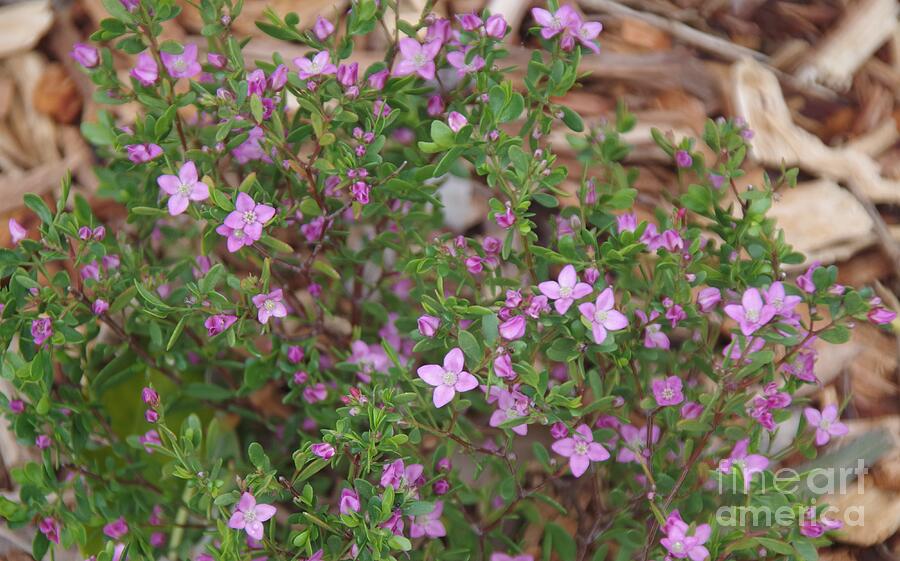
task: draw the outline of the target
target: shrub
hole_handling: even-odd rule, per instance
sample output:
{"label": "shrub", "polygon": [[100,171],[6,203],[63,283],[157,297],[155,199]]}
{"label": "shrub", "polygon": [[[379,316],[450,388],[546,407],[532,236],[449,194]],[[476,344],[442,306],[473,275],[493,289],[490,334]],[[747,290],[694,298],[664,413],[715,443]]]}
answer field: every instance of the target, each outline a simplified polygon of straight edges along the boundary
{"label": "shrub", "polygon": [[[41,459],[13,470],[21,498],[0,500],[0,512],[11,527],[35,524],[34,556],[40,560],[53,542],[99,558],[246,559],[522,559],[525,536],[559,559],[756,558],[760,552],[812,560],[823,533],[838,526],[804,493],[772,484],[775,459],[797,451],[809,457],[832,436],[846,432],[834,409],[810,410],[787,450],[770,449],[770,434],[806,399],[793,394],[815,381],[815,341],[844,342],[854,321],[891,321],[870,291],[838,286],[835,267],[814,266],[792,283],[784,268],[804,262],[765,215],[776,192],[795,183],[795,169],[752,189],[737,189],[750,131],[738,121],[708,122],[700,147],[653,133],[678,170],[679,183],[651,221],[633,213],[635,172],[624,165],[634,119],[622,105],[607,123],[591,127],[558,100],[577,85],[579,59],[598,50],[599,23],[584,21],[568,6],[534,10],[533,50],[521,89],[508,80],[503,41],[509,27],[500,15],[468,14],[451,21],[423,13],[417,23],[398,20],[394,1],[357,0],[336,23],[319,18],[311,31],[299,31],[297,15],[267,13],[261,31],[304,48],[302,57],[248,63],[230,26],[242,7],[227,0],[200,1],[206,51],[160,38],[180,8],[171,0],[108,0],[109,17],[91,39],[103,47],[77,44],[71,53],[95,83],[99,102],[140,107],[134,123],[118,124],[108,112],[82,128],[103,158],[100,193],[127,209],[127,221],[101,225],[87,202],[64,183],[55,210],[33,194],[24,202],[42,220],[38,233],[10,224],[17,246],[0,250],[2,374],[15,388],[1,403],[19,441],[36,445]],[[457,235],[445,226],[440,186],[448,175],[476,177],[491,194],[489,221],[501,235]],[[727,526],[715,514],[733,504],[790,510],[788,524]],[[391,39],[383,59],[365,68],[352,61],[355,39],[383,29]],[[547,135],[565,126],[579,169],[560,166]],[[125,56],[134,64],[127,78],[113,66]],[[572,524],[546,521],[556,510]],[[563,190],[566,177],[578,185],[574,195]]]}

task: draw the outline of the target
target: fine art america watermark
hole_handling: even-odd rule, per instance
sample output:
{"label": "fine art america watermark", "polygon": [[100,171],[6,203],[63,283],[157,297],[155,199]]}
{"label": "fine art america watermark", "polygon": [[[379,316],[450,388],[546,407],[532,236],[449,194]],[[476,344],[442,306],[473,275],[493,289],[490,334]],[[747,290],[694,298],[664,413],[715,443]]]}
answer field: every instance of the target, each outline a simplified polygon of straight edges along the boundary
{"label": "fine art america watermark", "polygon": [[[801,512],[791,505],[742,504],[724,505],[717,510],[716,518],[719,525],[729,527],[763,527],[796,525],[799,519],[801,523],[819,521],[827,526],[841,519],[844,526],[863,526],[865,518],[864,507],[860,505],[850,506],[840,510],[830,505],[817,508],[817,497],[846,495],[855,484],[857,495],[864,492],[864,476],[869,472],[863,459],[858,459],[856,466],[835,468],[814,468],[802,473],[790,468],[781,468],[774,472],[772,477],[761,478],[758,474],[750,474],[756,486],[754,494],[763,495],[771,491],[781,494],[796,494],[811,497],[809,509]],[[733,469],[728,473],[719,473],[718,490],[720,494],[735,492],[743,494],[748,492],[749,484],[742,481],[742,471]]]}

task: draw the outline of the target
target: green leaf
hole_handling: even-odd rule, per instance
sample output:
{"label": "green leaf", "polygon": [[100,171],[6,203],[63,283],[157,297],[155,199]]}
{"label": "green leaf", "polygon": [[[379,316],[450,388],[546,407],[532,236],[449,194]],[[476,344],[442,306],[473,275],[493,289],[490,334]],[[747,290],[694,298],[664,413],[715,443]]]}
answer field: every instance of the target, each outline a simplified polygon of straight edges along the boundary
{"label": "green leaf", "polygon": [[461,329],[458,336],[458,344],[468,358],[474,361],[480,361],[483,355],[481,348],[476,339],[470,332]]}
{"label": "green leaf", "polygon": [[43,223],[48,224],[52,223],[53,219],[52,213],[41,197],[32,193],[28,193],[24,195],[24,201],[27,207],[33,211],[40,218]]}

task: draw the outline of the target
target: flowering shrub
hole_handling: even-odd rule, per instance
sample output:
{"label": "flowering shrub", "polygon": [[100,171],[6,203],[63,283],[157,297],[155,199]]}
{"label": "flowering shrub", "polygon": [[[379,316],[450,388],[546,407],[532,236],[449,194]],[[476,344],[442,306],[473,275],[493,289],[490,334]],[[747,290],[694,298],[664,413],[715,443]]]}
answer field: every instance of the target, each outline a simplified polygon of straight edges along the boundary
{"label": "flowering shrub", "polygon": [[[128,209],[128,224],[103,226],[66,182],[55,210],[33,195],[25,203],[42,221],[37,233],[10,222],[15,248],[0,250],[2,374],[15,390],[0,403],[18,439],[39,448],[40,460],[13,470],[21,500],[0,499],[0,513],[11,527],[35,526],[34,557],[42,559],[52,542],[100,560],[168,557],[172,559],[533,559],[525,544],[540,545],[545,559],[754,558],[764,553],[812,560],[825,532],[841,526],[806,494],[772,485],[775,462],[793,451],[813,457],[817,447],[847,432],[834,406],[820,412],[796,391],[816,382],[814,341],[844,342],[854,321],[888,322],[893,318],[868,291],[836,285],[836,268],[814,265],[793,283],[783,269],[802,262],[765,214],[777,190],[793,186],[795,170],[748,191],[737,188],[750,131],[738,121],[708,122],[704,149],[654,133],[680,174],[668,207],[641,221],[632,211],[636,173],[622,164],[630,149],[621,136],[635,125],[623,106],[609,122],[588,128],[576,112],[556,101],[577,84],[579,59],[597,51],[601,26],[556,3],[533,10],[532,53],[520,92],[505,77],[503,38],[510,32],[502,16],[486,14],[399,21],[393,1],[357,0],[337,22],[319,18],[310,31],[299,31],[297,15],[267,13],[261,31],[304,48],[294,60],[246,61],[230,27],[242,4],[221,0],[200,2],[205,47],[160,40],[161,31],[180,10],[171,0],[106,0],[110,16],[92,38],[103,47],[75,44],[72,54],[96,84],[99,102],[140,106],[134,123],[116,123],[108,113],[82,128],[108,163],[98,170],[102,193]],[[448,174],[477,177],[492,194],[488,221],[500,235],[455,235],[444,224],[439,188]],[[785,506],[796,515],[789,524],[725,526],[714,516],[719,506]],[[364,68],[352,60],[355,38],[376,31],[391,38],[383,60]],[[553,127],[567,127],[579,169],[560,166],[547,138]],[[775,449],[772,436],[793,406],[809,405],[788,448]],[[113,58],[132,60],[129,76],[115,72]],[[574,197],[562,190],[567,176],[579,186]],[[570,525],[547,521],[548,515],[569,517]]]}

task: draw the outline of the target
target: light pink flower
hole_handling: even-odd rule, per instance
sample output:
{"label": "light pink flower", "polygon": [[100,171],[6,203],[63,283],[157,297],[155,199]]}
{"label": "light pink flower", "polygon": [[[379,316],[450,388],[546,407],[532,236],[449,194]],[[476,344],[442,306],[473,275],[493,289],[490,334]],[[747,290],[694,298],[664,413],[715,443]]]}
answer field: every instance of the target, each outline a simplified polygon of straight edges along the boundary
{"label": "light pink flower", "polygon": [[27,230],[17,222],[14,218],[10,218],[8,222],[8,227],[12,242],[15,247],[20,242],[27,237]]}
{"label": "light pink flower", "polygon": [[578,25],[580,22],[580,18],[576,11],[569,5],[564,5],[553,13],[541,8],[532,8],[532,14],[536,22],[541,28],[541,36],[545,39],[549,39],[566,30]]}
{"label": "light pink flower", "polygon": [[601,344],[605,341],[608,331],[615,331],[623,329],[628,326],[628,320],[622,313],[614,309],[614,295],[611,287],[607,287],[598,296],[595,303],[583,303],[577,306],[583,317],[587,320],[591,327],[594,340],[597,344]]}
{"label": "light pink flower", "polygon": [[170,76],[174,78],[191,78],[199,74],[202,70],[201,66],[197,60],[197,46],[194,44],[187,44],[181,54],[174,54],[161,51],[160,55],[162,62]]}
{"label": "light pink flower", "polygon": [[676,509],[668,518],[664,527],[666,535],[660,542],[668,551],[671,557],[678,559],[689,558],[693,561],[703,561],[709,557],[709,552],[704,545],[709,539],[711,535],[711,527],[707,524],[701,524],[695,528],[693,533],[689,534],[689,526],[681,519],[680,515]]}
{"label": "light pink flower", "polygon": [[565,314],[574,302],[579,299],[588,296],[592,291],[591,285],[579,281],[578,276],[573,265],[569,264],[564,267],[559,274],[557,281],[549,281],[541,282],[538,286],[541,293],[554,301],[554,306],[559,314]]}
{"label": "light pink flower", "polygon": [[527,322],[524,316],[519,315],[510,318],[501,323],[499,327],[500,336],[504,339],[509,341],[519,339],[524,336],[527,326]]}
{"label": "light pink flower", "polygon": [[435,387],[433,394],[433,402],[436,408],[442,407],[451,401],[457,392],[467,392],[478,386],[478,380],[472,375],[464,370],[464,356],[462,350],[457,347],[452,349],[446,354],[442,366],[434,364],[421,366],[417,371],[418,376],[430,385]]}
{"label": "light pink flower", "polygon": [[748,288],[743,295],[741,304],[732,304],[726,305],[724,309],[726,314],[739,323],[740,329],[745,336],[750,336],[772,319],[776,311],[774,307],[768,304],[764,304],[758,288]]}
{"label": "light pink flower", "polygon": [[607,460],[611,455],[601,444],[593,442],[593,435],[589,427],[585,424],[581,424],[575,430],[572,436],[555,441],[550,448],[556,453],[569,458],[569,465],[573,475],[579,478],[587,469],[591,462],[598,462]]}
{"label": "light pink flower", "polygon": [[344,488],[341,492],[339,506],[340,513],[345,515],[351,512],[359,512],[361,507],[359,495],[356,491],[350,488]]}
{"label": "light pink flower", "polygon": [[330,60],[330,55],[328,51],[321,51],[314,56],[312,60],[305,57],[298,57],[293,60],[294,64],[299,68],[298,77],[305,80],[313,77],[336,74],[337,68]]}
{"label": "light pink flower", "polygon": [[253,304],[258,308],[258,321],[263,324],[267,324],[271,317],[282,318],[287,315],[287,310],[282,301],[283,294],[281,289],[276,289],[267,294],[257,294],[252,299]]}
{"label": "light pink flower", "polygon": [[323,41],[333,33],[336,27],[328,20],[318,15],[313,28],[314,33],[319,40]]}
{"label": "light pink flower", "polygon": [[273,207],[263,204],[257,204],[247,193],[241,192],[237,195],[235,206],[236,210],[231,212],[225,219],[224,223],[216,229],[219,234],[227,236],[227,245],[230,252],[238,251],[241,247],[251,245],[261,238],[264,225],[275,216],[276,211]]}
{"label": "light pink flower", "polygon": [[735,445],[729,458],[722,460],[719,465],[719,471],[726,474],[732,473],[733,467],[741,470],[743,478],[745,490],[749,490],[750,484],[754,474],[763,472],[769,466],[769,460],[764,456],[757,454],[748,454],[749,443],[749,439],[740,439]]}
{"label": "light pink flower", "polygon": [[849,430],[846,425],[840,422],[838,409],[836,405],[832,404],[825,407],[821,412],[812,408],[804,408],[804,415],[811,427],[816,428],[815,441],[817,446],[822,446],[828,443],[832,436],[842,436],[847,434]]}
{"label": "light pink flower", "polygon": [[659,406],[668,406],[680,404],[684,400],[684,396],[682,392],[682,380],[676,376],[670,376],[664,379],[659,378],[652,381],[651,386],[656,401]]}
{"label": "light pink flower", "polygon": [[184,212],[188,207],[190,201],[201,201],[209,198],[209,187],[198,179],[198,173],[194,162],[188,160],[180,168],[177,175],[162,175],[157,180],[159,187],[170,196],[168,203],[168,208],[170,215],[175,216]]}
{"label": "light pink flower", "polygon": [[446,535],[446,530],[440,519],[443,509],[443,501],[435,501],[433,510],[429,513],[423,515],[411,516],[410,529],[410,538],[426,537],[434,539],[442,537]]}
{"label": "light pink flower", "polygon": [[468,74],[482,70],[485,66],[485,59],[478,55],[473,56],[470,62],[466,62],[467,56],[467,51],[455,51],[447,54],[447,60],[450,64],[452,66],[457,69],[457,76],[462,77]]}
{"label": "light pink flower", "polygon": [[263,540],[263,523],[273,517],[276,512],[276,508],[268,504],[258,504],[254,496],[244,491],[228,523],[229,528],[246,531],[247,535],[256,540]]}
{"label": "light pink flower", "polygon": [[129,74],[143,86],[151,86],[158,80],[158,66],[153,56],[147,52],[143,52],[138,55],[136,63]]}
{"label": "light pink flower", "polygon": [[434,79],[436,69],[434,60],[441,48],[441,42],[436,40],[428,42],[423,45],[414,39],[407,37],[400,40],[398,45],[402,58],[395,68],[393,72],[395,76],[406,76],[412,74],[417,74],[422,78],[428,80]]}

